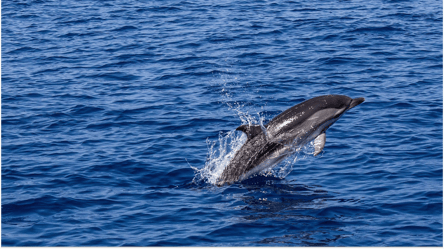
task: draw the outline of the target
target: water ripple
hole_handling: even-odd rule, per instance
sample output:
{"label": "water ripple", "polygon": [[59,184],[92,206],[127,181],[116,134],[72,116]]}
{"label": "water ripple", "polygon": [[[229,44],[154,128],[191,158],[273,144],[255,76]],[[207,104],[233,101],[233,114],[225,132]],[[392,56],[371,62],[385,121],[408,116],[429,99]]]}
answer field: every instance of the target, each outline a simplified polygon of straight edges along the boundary
{"label": "water ripple", "polygon": [[[434,0],[416,1],[381,0],[363,1],[206,1],[67,1],[34,0],[30,1],[4,1],[2,7],[2,246],[383,246],[442,246],[442,2]],[[221,148],[227,136],[241,136],[233,130],[243,122],[266,122],[284,110],[307,99],[323,94],[341,94],[366,98],[366,102],[348,113],[329,129],[323,155],[300,154],[284,180],[275,175],[261,176],[220,188],[199,180],[198,174],[211,157],[211,153]]]}

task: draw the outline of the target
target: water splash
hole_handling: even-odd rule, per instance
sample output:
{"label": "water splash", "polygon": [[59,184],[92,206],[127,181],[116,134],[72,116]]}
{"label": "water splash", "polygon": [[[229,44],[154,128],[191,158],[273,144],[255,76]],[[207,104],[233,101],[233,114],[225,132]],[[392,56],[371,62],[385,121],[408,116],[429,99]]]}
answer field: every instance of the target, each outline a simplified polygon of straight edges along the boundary
{"label": "water splash", "polygon": [[304,159],[308,156],[310,156],[314,155],[315,149],[314,141],[313,141],[301,146],[295,146],[294,143],[291,148],[291,152],[290,152],[288,157],[286,157],[283,161],[278,164],[272,169],[272,173],[273,175],[282,179],[289,175],[293,169],[293,167],[296,163],[299,160]]}
{"label": "water splash", "polygon": [[[223,171],[228,165],[236,153],[247,140],[247,136],[241,132],[236,132],[234,130],[226,133],[220,132],[217,140],[213,141],[207,139],[206,141],[208,149],[207,159],[204,167],[200,169],[190,166],[195,171],[195,175],[193,182],[197,184],[203,182],[214,186],[221,175]],[[270,167],[258,173],[260,175],[268,175],[270,174],[275,177],[282,179],[289,175],[297,161],[305,158],[314,154],[314,140],[301,147],[293,147],[287,157],[279,163],[275,165],[270,165]]]}
{"label": "water splash", "polygon": [[202,182],[208,183],[214,185],[219,177],[222,173],[225,168],[229,163],[236,153],[246,141],[248,137],[244,134],[233,131],[231,131],[225,134],[221,132],[217,141],[210,141],[208,138],[206,141],[208,148],[207,159],[205,165],[202,169],[199,169],[192,167],[195,172],[195,176],[193,182]]}
{"label": "water splash", "polygon": [[[190,166],[195,172],[194,183],[205,183],[215,185],[218,179],[231,160],[246,141],[247,137],[244,133],[233,130],[226,133],[220,132],[218,139],[214,141],[206,140],[208,150],[206,163],[204,167],[200,169]],[[266,118],[263,113],[258,111],[256,107],[249,106],[244,102],[234,101],[235,96],[238,91],[243,89],[239,83],[239,78],[230,74],[221,74],[219,80],[212,82],[221,88],[220,93],[224,103],[228,106],[229,110],[233,111],[239,118],[243,125],[260,125],[268,140],[268,135],[265,123]],[[293,170],[293,165],[295,165],[301,152],[303,152],[303,158],[309,154],[314,154],[314,148],[313,141],[304,146],[298,146],[292,145],[286,158],[276,165],[272,165],[258,174],[271,174],[276,177],[283,179]],[[261,106],[260,109],[263,110],[265,106]]]}

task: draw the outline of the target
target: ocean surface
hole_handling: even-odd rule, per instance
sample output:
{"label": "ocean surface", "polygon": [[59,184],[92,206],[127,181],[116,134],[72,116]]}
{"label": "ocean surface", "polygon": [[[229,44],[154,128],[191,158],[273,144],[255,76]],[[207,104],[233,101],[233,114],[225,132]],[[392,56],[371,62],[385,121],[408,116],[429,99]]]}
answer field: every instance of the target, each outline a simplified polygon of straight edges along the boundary
{"label": "ocean surface", "polygon": [[[156,1],[12,0],[2,2],[2,64],[1,241],[3,246],[443,246],[443,109],[442,0],[340,0],[284,1],[236,0],[230,1],[176,0]],[[215,187],[214,182],[246,137],[235,129],[242,124],[265,124],[279,113],[303,101],[325,94],[339,94],[367,99],[364,103],[349,111],[327,131],[327,141],[323,153],[315,158],[310,144],[271,172],[229,186]]]}

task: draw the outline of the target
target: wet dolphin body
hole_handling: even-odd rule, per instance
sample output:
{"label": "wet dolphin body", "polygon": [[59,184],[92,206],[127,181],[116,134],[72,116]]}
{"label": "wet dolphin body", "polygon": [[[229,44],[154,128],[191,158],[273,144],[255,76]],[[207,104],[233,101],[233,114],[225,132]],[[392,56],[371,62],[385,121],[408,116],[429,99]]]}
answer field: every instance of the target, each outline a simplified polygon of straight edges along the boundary
{"label": "wet dolphin body", "polygon": [[292,107],[286,110],[274,118],[262,128],[258,125],[241,125],[235,130],[240,130],[246,134],[248,139],[226,167],[217,182],[218,186],[231,183],[248,178],[250,176],[275,165],[294,152],[294,148],[300,148],[314,139],[315,151],[314,156],[318,155],[324,147],[326,139],[325,131],[335,122],[348,110],[364,102],[365,98],[357,98],[353,99],[347,96],[341,95],[326,95],[313,98]]}

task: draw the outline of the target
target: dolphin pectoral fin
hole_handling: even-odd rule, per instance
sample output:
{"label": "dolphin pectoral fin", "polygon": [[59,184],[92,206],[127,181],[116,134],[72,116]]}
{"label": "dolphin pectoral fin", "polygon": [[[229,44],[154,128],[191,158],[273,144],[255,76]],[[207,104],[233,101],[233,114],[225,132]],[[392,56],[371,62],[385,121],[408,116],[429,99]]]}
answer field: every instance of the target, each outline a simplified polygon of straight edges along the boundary
{"label": "dolphin pectoral fin", "polygon": [[325,145],[326,139],[326,135],[327,134],[323,133],[316,137],[316,140],[315,138],[314,142],[315,149],[314,156],[317,156],[323,149]]}
{"label": "dolphin pectoral fin", "polygon": [[260,126],[258,125],[242,125],[235,129],[243,132],[247,135],[248,139],[251,139],[258,135],[258,134],[262,132],[262,130]]}

